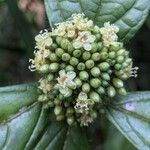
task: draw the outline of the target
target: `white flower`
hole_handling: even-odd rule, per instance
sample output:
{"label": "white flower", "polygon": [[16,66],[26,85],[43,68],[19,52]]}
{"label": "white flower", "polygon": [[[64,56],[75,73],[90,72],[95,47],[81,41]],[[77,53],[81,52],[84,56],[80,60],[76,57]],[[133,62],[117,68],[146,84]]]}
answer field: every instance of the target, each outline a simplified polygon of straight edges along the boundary
{"label": "white flower", "polygon": [[38,50],[43,50],[43,51],[48,49],[46,48],[51,46],[53,42],[51,37],[51,33],[50,33],[46,30],[44,30],[43,34],[42,31],[35,37],[36,44],[35,48],[40,49]]}
{"label": "white flower", "polygon": [[100,28],[100,32],[101,32],[104,45],[104,46],[109,47],[112,43],[117,41],[118,39],[118,37],[116,33],[119,32],[119,28],[113,24],[111,26],[110,22],[106,22],[105,24],[104,22],[104,27]]}
{"label": "white flower", "polygon": [[40,84],[38,88],[42,90],[43,92],[43,93],[47,94],[51,89],[52,87],[50,83],[49,84],[48,80],[44,79],[40,79],[39,82]]}
{"label": "white flower", "polygon": [[77,113],[84,113],[90,110],[90,108],[92,105],[92,101],[89,99],[88,98],[87,94],[83,92],[80,92],[76,101],[76,105],[74,107]]}
{"label": "white flower", "polygon": [[83,32],[79,32],[79,37],[78,35],[77,39],[75,39],[73,43],[73,47],[76,49],[82,48],[82,46],[85,50],[90,51],[92,49],[92,45],[91,44],[95,41],[96,37],[95,36],[90,33],[92,32],[84,31]]}
{"label": "white flower", "polygon": [[74,81],[72,80],[76,77],[76,73],[72,71],[70,71],[66,73],[65,70],[60,70],[59,73],[59,77],[57,79],[60,89],[60,92],[63,94],[66,92],[64,91],[69,92],[69,89],[67,88],[71,87],[75,87],[76,85]]}
{"label": "white flower", "polygon": [[80,125],[83,126],[90,126],[88,125],[94,121],[94,119],[88,114],[83,114],[80,118]]}

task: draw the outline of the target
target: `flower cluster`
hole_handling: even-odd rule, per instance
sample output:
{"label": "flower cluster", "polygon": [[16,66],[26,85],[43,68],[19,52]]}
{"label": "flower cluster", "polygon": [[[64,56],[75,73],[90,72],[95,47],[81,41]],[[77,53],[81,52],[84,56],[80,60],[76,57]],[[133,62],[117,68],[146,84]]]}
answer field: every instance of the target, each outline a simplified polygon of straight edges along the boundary
{"label": "flower cluster", "polygon": [[119,28],[109,22],[105,23],[103,28],[101,28],[93,24],[93,21],[85,18],[84,14],[73,14],[71,18],[68,21],[56,24],[56,27],[50,32],[45,30],[35,37],[36,44],[34,53],[35,55],[34,59],[30,59],[31,64],[29,67],[31,71],[37,71],[41,75],[41,79],[39,81],[39,88],[41,92],[38,100],[43,103],[44,108],[53,108],[57,121],[66,120],[69,125],[80,123],[81,126],[88,126],[97,116],[101,112],[103,105],[110,100],[117,94],[126,95],[126,90],[124,87],[124,81],[133,76],[137,77],[137,67],[132,67],[133,63],[131,58],[129,58],[129,52],[123,47],[123,43],[119,42],[118,39],[117,32],[119,32]]}

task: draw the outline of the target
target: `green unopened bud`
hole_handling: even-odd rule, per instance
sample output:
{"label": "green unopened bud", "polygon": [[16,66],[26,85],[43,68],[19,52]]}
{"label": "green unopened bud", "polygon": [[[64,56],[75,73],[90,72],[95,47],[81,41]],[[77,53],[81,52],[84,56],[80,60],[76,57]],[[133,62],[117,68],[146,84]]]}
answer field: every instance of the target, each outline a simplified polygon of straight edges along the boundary
{"label": "green unopened bud", "polygon": [[101,51],[103,46],[102,42],[98,42],[98,51]]}
{"label": "green unopened bud", "polygon": [[68,107],[70,108],[67,108],[66,112],[66,116],[72,115],[74,113],[74,109],[72,107]]}
{"label": "green unopened bud", "polygon": [[122,56],[118,56],[116,59],[119,64],[120,62],[120,64],[124,62],[124,57]]}
{"label": "green unopened bud", "polygon": [[72,57],[69,62],[72,66],[76,66],[79,62],[79,60],[77,58],[73,57]]}
{"label": "green unopened bud", "polygon": [[89,74],[85,71],[81,71],[79,74],[79,78],[84,81],[85,81],[89,78]]}
{"label": "green unopened bud", "polygon": [[55,53],[51,53],[49,57],[49,59],[53,62],[59,61],[58,60],[58,58],[56,54]]}
{"label": "green unopened bud", "polygon": [[70,65],[69,65],[64,69],[67,71],[73,71],[74,69],[74,67]]}
{"label": "green unopened bud", "polygon": [[96,77],[100,76],[100,72],[101,73],[99,68],[97,67],[93,67],[90,72],[91,72],[92,76]]}
{"label": "green unopened bud", "polygon": [[[94,53],[98,51],[98,44],[96,43],[92,43],[92,50],[89,52]],[[99,35],[99,34],[98,33],[98,35]]]}
{"label": "green unopened bud", "polygon": [[64,97],[66,97],[66,98],[71,96],[72,94],[72,90],[70,89],[66,90],[68,91],[64,91],[63,95],[64,93]]}
{"label": "green unopened bud", "polygon": [[115,51],[114,53],[113,51],[109,53],[108,56],[110,59],[114,59],[116,56]]}
{"label": "green unopened bud", "polygon": [[91,113],[90,111],[90,115],[93,119],[97,118],[97,112],[93,110]]}
{"label": "green unopened bud", "polygon": [[61,104],[61,100],[60,100],[57,98],[54,99],[54,104],[56,105],[60,105]]}
{"label": "green unopened bud", "polygon": [[89,98],[90,96],[90,100],[91,99],[95,102],[101,102],[101,99],[98,93],[94,92],[91,92]]}
{"label": "green unopened bud", "polygon": [[93,68],[95,64],[93,60],[87,60],[85,63],[86,67],[89,69]]}
{"label": "green unopened bud", "polygon": [[102,52],[100,55],[100,59],[102,60],[106,60],[108,57],[108,53],[106,52]]}
{"label": "green unopened bud", "polygon": [[62,56],[64,52],[64,50],[60,48],[57,48],[55,51],[55,52],[58,57],[62,57]]}
{"label": "green unopened bud", "polygon": [[108,82],[104,80],[102,80],[102,84],[101,82],[102,87],[108,87],[109,86],[109,82]]}
{"label": "green unopened bud", "polygon": [[100,86],[97,90],[97,91],[100,95],[105,93],[105,89],[104,88]]}
{"label": "green unopened bud", "polygon": [[96,78],[94,78],[90,80],[90,85],[94,88],[98,88],[99,87],[101,83],[100,79]]}
{"label": "green unopened bud", "polygon": [[67,122],[70,126],[71,125],[74,123],[74,117],[72,116],[68,117],[67,118]]}
{"label": "green unopened bud", "polygon": [[100,33],[100,28],[98,26],[94,26],[93,32],[96,33],[94,34]]}
{"label": "green unopened bud", "polygon": [[65,61],[69,61],[71,57],[68,53],[64,53],[62,56],[62,60]]}
{"label": "green unopened bud", "polygon": [[60,46],[62,39],[63,41],[63,37],[58,36],[56,37],[56,41]]}
{"label": "green unopened bud", "polygon": [[73,56],[79,58],[80,57],[82,53],[81,54],[81,50],[74,50],[73,52]]}
{"label": "green unopened bud", "polygon": [[69,41],[67,39],[63,38],[63,40],[62,40],[60,45],[61,47],[62,48],[66,50],[68,49],[68,45]]}
{"label": "green unopened bud", "polygon": [[50,107],[54,107],[54,103],[52,101],[48,101],[48,106]]}
{"label": "green unopened bud", "polygon": [[126,89],[124,88],[119,88],[118,91],[119,94],[123,96],[127,95]]}
{"label": "green unopened bud", "polygon": [[48,73],[49,71],[49,65],[47,64],[42,65],[39,69],[39,72],[42,73]]}
{"label": "green unopened bud", "polygon": [[68,53],[72,54],[72,53],[74,50],[74,48],[71,42],[69,42],[67,46],[67,49]]}
{"label": "green unopened bud", "polygon": [[95,35],[98,42],[101,38],[101,34],[100,33]]}
{"label": "green unopened bud", "polygon": [[113,85],[117,88],[122,88],[123,86],[123,81],[117,78],[114,78],[113,81]]}
{"label": "green unopened bud", "polygon": [[84,59],[82,60],[89,60],[91,57],[91,53],[86,51],[87,52],[83,52],[82,58]]}
{"label": "green unopened bud", "polygon": [[88,83],[84,83],[82,86],[82,91],[86,93],[90,92],[90,85]]}
{"label": "green unopened bud", "polygon": [[51,47],[50,48],[51,50],[55,50],[58,46],[56,43],[52,43]]}
{"label": "green unopened bud", "polygon": [[109,47],[103,47],[102,50],[102,52],[106,52],[108,54],[109,49],[107,48]]}
{"label": "green unopened bud", "polygon": [[43,102],[47,101],[48,99],[47,95],[41,95],[38,97],[38,101]]}
{"label": "green unopened bud", "polygon": [[47,79],[49,81],[55,80],[54,79],[54,75],[52,74],[48,74]]}
{"label": "green unopened bud", "polygon": [[117,42],[113,42],[115,43],[111,44],[110,51],[116,51],[122,48],[123,47],[123,43]]}
{"label": "green unopened bud", "polygon": [[108,73],[102,73],[101,75],[102,79],[106,80],[107,81],[111,80],[110,79],[110,77]]}
{"label": "green unopened bud", "polygon": [[57,121],[61,121],[65,119],[65,116],[61,114],[62,115],[57,115],[56,118]]}
{"label": "green unopened bud", "polygon": [[117,70],[120,70],[122,67],[122,65],[120,64],[115,64],[114,68]]}
{"label": "green unopened bud", "polygon": [[51,63],[49,66],[50,73],[51,72],[56,72],[58,70],[59,66],[59,64],[57,63]]}
{"label": "green unopened bud", "polygon": [[100,55],[97,51],[96,53],[93,53],[92,56],[92,60],[97,61],[99,61],[101,56]]}
{"label": "green unopened bud", "polygon": [[110,66],[107,62],[102,62],[104,63],[101,63],[97,66],[99,67],[101,71],[107,71],[108,70]]}
{"label": "green unopened bud", "polygon": [[80,86],[81,88],[82,82],[79,78],[75,78],[74,81],[78,89]]}
{"label": "green unopened bud", "polygon": [[57,115],[61,114],[62,110],[62,107],[60,106],[55,106],[54,111],[54,113],[57,117]]}
{"label": "green unopened bud", "polygon": [[83,63],[79,63],[77,67],[78,70],[84,70],[85,68],[85,64]]}
{"label": "green unopened bud", "polygon": [[107,92],[108,96],[112,98],[113,97],[116,95],[116,92],[114,87],[110,86],[109,88],[108,86]]}
{"label": "green unopened bud", "polygon": [[117,51],[117,55],[120,56],[124,56],[126,50],[125,49],[121,49]]}

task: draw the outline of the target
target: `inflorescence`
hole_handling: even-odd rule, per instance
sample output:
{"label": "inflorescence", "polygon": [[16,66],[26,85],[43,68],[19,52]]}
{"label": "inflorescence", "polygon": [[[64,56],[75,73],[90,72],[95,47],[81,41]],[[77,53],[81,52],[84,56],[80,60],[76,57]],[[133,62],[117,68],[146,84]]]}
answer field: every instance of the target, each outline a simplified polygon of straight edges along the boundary
{"label": "inflorescence", "polygon": [[73,14],[69,21],[56,24],[56,27],[50,32],[46,30],[40,32],[35,38],[36,44],[34,53],[35,57],[29,60],[31,64],[28,68],[32,71],[37,71],[41,75],[41,79],[39,81],[39,88],[41,92],[38,100],[43,103],[45,108],[49,108],[52,107],[57,121],[66,120],[69,125],[72,125],[79,122],[81,126],[88,126],[97,116],[100,111],[101,106],[105,101],[107,99],[112,99],[117,94],[126,95],[126,92],[123,81],[133,76],[137,77],[137,67],[132,67],[133,63],[131,58],[129,58],[129,52],[123,47],[123,43],[118,41],[117,33],[119,32],[119,28],[109,22],[104,23],[104,27],[101,28],[93,24],[93,21],[85,17],[84,14]]}

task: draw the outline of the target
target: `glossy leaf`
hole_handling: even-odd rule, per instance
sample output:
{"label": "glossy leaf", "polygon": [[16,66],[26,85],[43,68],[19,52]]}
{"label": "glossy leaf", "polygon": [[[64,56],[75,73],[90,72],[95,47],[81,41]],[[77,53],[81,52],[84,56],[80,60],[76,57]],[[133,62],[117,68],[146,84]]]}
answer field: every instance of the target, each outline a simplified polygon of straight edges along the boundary
{"label": "glossy leaf", "polygon": [[29,150],[33,149],[40,150],[70,150],[87,150],[89,149],[87,140],[83,129],[77,126],[72,128],[68,127],[65,123],[61,122],[57,122],[49,118],[51,113],[41,108],[43,107],[37,102],[38,93],[37,92],[37,88],[35,84],[24,84],[22,85],[12,86],[8,87],[0,88],[0,149],[7,150],[22,150],[20,149]]}
{"label": "glossy leaf", "polygon": [[132,93],[125,97],[118,97],[116,101],[112,103],[108,109],[107,110],[107,116],[112,123],[122,132],[125,137],[139,149],[142,150],[149,150],[150,146],[150,101],[150,92],[135,92],[137,93]]}
{"label": "glossy leaf", "polygon": [[48,17],[51,25],[66,20],[74,13],[79,13],[83,12],[86,16],[94,21],[94,23],[101,27],[104,23],[109,21],[112,23],[116,24],[120,29],[119,35],[121,40],[127,41],[127,40],[131,39],[134,35],[139,29],[143,23],[148,13],[150,6],[150,1],[148,0],[45,0],[45,4]]}

